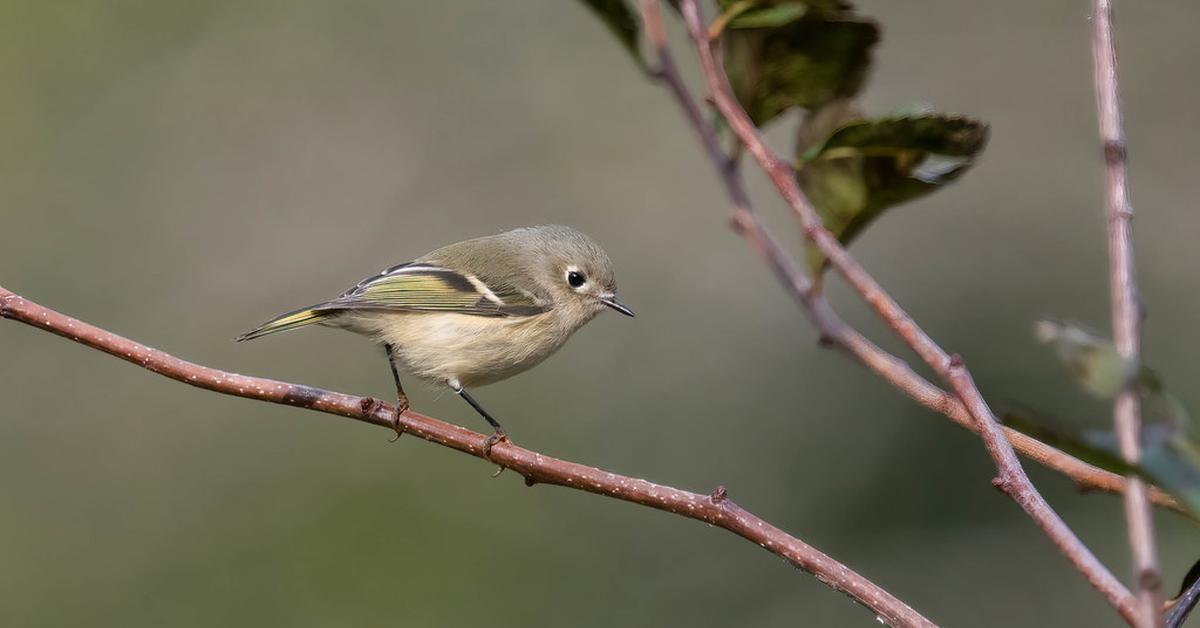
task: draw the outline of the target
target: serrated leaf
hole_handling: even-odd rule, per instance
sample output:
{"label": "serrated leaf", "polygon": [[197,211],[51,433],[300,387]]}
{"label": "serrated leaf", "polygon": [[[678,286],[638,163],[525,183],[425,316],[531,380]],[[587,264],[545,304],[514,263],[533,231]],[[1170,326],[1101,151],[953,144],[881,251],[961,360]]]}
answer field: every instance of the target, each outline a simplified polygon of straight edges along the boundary
{"label": "serrated leaf", "polygon": [[582,0],[595,15],[601,19],[643,71],[650,71],[641,54],[639,42],[640,32],[640,23],[630,8],[624,0]]}
{"label": "serrated leaf", "polygon": [[[740,19],[752,20],[724,31],[724,64],[735,94],[755,124],[761,127],[784,111],[796,107],[813,110],[834,99],[847,97],[857,93],[864,81],[870,62],[870,52],[879,38],[879,27],[871,20],[854,15],[847,10],[809,10],[822,3],[793,2],[789,3],[760,3],[757,9],[746,10],[731,19],[731,26]],[[771,26],[753,26],[753,19],[765,19]],[[806,8],[797,17],[795,8],[784,9],[793,5],[802,5]],[[735,3],[725,3],[727,9]]]}
{"label": "serrated leaf", "polygon": [[840,150],[846,154],[867,152],[888,155],[914,150],[957,157],[970,157],[982,150],[987,138],[987,125],[979,121],[962,116],[935,114],[925,114],[913,116],[891,117],[872,120],[862,120],[843,125],[827,138],[823,144],[811,148],[800,158],[806,161],[828,156]]}
{"label": "serrated leaf", "polygon": [[[810,145],[800,142],[803,153],[796,164],[799,184],[820,215],[825,226],[845,245],[888,208],[930,193],[955,180],[969,169],[986,144],[989,129],[985,123],[967,117],[931,114],[927,115],[861,120],[842,124],[823,141]],[[808,258],[815,277],[819,278],[826,264],[824,255],[809,243]]]}

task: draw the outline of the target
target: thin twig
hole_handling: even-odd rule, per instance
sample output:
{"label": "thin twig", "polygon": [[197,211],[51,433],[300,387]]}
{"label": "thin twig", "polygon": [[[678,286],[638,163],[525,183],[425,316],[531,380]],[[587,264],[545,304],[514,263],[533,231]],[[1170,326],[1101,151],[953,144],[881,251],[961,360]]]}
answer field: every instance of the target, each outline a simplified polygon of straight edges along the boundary
{"label": "thin twig", "polygon": [[753,124],[734,96],[720,63],[714,54],[697,1],[681,0],[680,4],[686,26],[696,48],[709,95],[743,145],[759,164],[798,218],[806,236],[826,255],[831,264],[898,335],[951,386],[976,424],[999,471],[995,484],[1013,498],[1094,587],[1129,621],[1133,620],[1134,599],[1128,591],[1095,557],[1032,486],[1001,427],[977,389],[960,359],[951,357],[924,332],[913,320],[844,249],[833,234],[824,228],[818,215],[798,187],[789,164],[778,159],[762,140]]}
{"label": "thin twig", "polygon": [[[1133,210],[1128,196],[1126,147],[1120,106],[1116,54],[1113,39],[1112,7],[1110,0],[1095,0],[1093,9],[1093,50],[1099,129],[1104,151],[1106,182],[1105,194],[1108,231],[1109,268],[1113,337],[1117,353],[1130,365],[1130,372],[1136,372],[1140,363],[1140,317],[1132,239]],[[1131,550],[1140,626],[1161,626],[1162,584],[1158,562],[1152,512],[1145,481],[1132,475],[1123,500]],[[1137,382],[1132,376],[1114,400],[1114,428],[1122,456],[1126,462],[1137,465],[1141,458],[1141,409]]]}
{"label": "thin twig", "polygon": [[655,50],[657,59],[656,77],[668,87],[680,105],[722,179],[731,203],[730,225],[744,237],[756,252],[765,259],[780,281],[789,288],[788,292],[806,306],[813,292],[810,280],[796,267],[791,258],[766,230],[753,211],[735,162],[728,157],[722,148],[716,134],[691,96],[679,73],[669,49],[657,0],[641,0],[642,14],[647,36]]}
{"label": "thin twig", "polygon": [[875,611],[881,619],[894,626],[930,627],[934,624],[877,585],[832,558],[736,505],[721,486],[706,496],[546,456],[509,443],[497,444],[486,458],[483,454],[486,436],[409,410],[399,417],[397,426],[392,407],[381,401],[289,383],[231,373],[191,363],[51,310],[0,287],[0,317],[15,320],[114,356],[174,380],[219,393],[316,410],[399,431],[486,460],[523,475],[527,485],[550,484],[589,492],[657,509],[720,527],[756,544]]}
{"label": "thin twig", "polygon": [[[817,328],[823,343],[840,349],[922,406],[944,415],[960,426],[978,433],[978,427],[959,400],[914,371],[907,362],[880,348],[844,322],[780,246],[773,240],[754,213],[739,173],[720,145],[716,135],[687,89],[670,54],[657,3],[641,0],[646,33],[656,55],[658,66],[654,74],[671,92],[685,113],[692,129],[697,134],[720,176],[731,203],[730,224],[768,264],[786,290],[804,309]],[[1069,477],[1081,490],[1124,493],[1127,481],[1125,477],[1093,466],[1016,430],[1004,427],[1006,437],[1020,454]],[[1155,504],[1183,513],[1183,506],[1174,498],[1156,487],[1150,487],[1150,497]]]}

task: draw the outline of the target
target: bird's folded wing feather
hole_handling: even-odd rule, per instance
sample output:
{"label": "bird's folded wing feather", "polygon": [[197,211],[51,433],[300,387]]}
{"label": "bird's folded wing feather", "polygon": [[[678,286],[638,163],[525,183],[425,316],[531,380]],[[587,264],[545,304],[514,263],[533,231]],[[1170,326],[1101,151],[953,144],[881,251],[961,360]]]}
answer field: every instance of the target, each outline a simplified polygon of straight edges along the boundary
{"label": "bird's folded wing feather", "polygon": [[533,295],[500,281],[492,280],[422,262],[412,262],[387,269],[379,274],[364,280],[337,299],[322,305],[323,309],[369,309],[417,312],[449,312],[480,316],[531,316],[545,312],[549,308]]}

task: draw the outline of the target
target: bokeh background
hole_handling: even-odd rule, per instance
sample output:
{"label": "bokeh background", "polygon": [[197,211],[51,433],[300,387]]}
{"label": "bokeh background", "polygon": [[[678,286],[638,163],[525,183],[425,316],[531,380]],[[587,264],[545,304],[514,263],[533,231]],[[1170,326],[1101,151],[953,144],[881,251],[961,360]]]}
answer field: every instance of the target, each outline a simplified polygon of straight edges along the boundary
{"label": "bokeh background", "polygon": [[[642,77],[602,25],[576,2],[58,1],[0,1],[0,284],[60,310],[203,364],[385,398],[392,387],[382,354],[359,337],[317,328],[236,346],[231,338],[278,312],[327,298],[371,272],[451,241],[527,224],[561,221],[594,235],[617,261],[622,294],[639,318],[601,316],[540,369],[477,392],[521,444],[544,452],[699,491],[726,484],[733,499],[844,561],[945,625],[1118,625],[1112,613],[1011,502],[989,487],[991,464],[976,438],[912,403],[847,359],[817,347],[812,329],[752,253],[724,227],[725,197],[669,97]],[[872,625],[870,614],[782,561],[729,534],[662,513],[567,490],[526,486],[480,461],[341,419],[197,391],[20,325],[0,324],[0,623],[6,626],[353,626]],[[918,102],[982,117],[992,123],[992,142],[976,169],[949,189],[896,210],[868,230],[852,249],[937,340],[965,356],[992,402],[1028,404],[1080,420],[1107,421],[1107,407],[1081,397],[1031,335],[1032,320],[1047,314],[1108,328],[1105,245],[1086,3],[859,1],[885,28],[864,102],[873,114]],[[1184,0],[1122,4],[1118,22],[1142,287],[1149,312],[1145,353],[1185,402],[1200,404],[1194,323],[1200,317],[1197,125],[1200,8]],[[1030,465],[1036,484],[1107,564],[1124,578],[1129,571],[1119,499],[1077,493],[1067,480]],[[1168,589],[1200,554],[1199,528],[1178,515],[1157,514]],[[416,408],[478,429],[481,421],[453,395],[416,388]],[[903,350],[839,281],[830,296],[848,318],[889,349]],[[762,178],[750,173],[759,207],[794,248],[797,231]]]}

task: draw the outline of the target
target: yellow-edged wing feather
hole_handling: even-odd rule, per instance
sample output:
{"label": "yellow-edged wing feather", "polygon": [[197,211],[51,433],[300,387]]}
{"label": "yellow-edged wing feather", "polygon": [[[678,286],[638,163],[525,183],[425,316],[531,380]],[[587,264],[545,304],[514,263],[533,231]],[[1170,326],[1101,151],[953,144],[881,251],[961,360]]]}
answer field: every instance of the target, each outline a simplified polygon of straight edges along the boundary
{"label": "yellow-edged wing feather", "polygon": [[242,341],[319,322],[346,310],[385,310],[405,312],[450,312],[468,315],[497,317],[537,315],[548,309],[531,295],[507,285],[493,281],[491,285],[481,278],[421,262],[413,262],[389,268],[377,275],[367,278],[334,300],[284,314],[241,336],[237,340]]}

